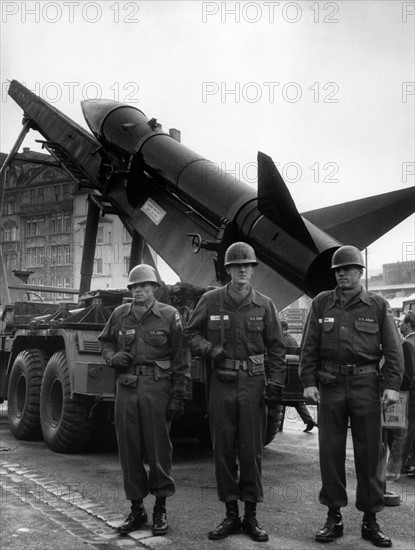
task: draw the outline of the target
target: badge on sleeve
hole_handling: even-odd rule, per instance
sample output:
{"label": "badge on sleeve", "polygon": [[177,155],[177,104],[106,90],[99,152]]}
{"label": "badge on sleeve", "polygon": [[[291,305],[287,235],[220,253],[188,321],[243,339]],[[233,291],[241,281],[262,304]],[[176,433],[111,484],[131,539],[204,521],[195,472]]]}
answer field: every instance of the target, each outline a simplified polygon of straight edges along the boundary
{"label": "badge on sleeve", "polygon": [[178,327],[183,328],[182,321],[181,317],[180,317],[179,313],[175,313],[175,320],[176,326],[180,326]]}

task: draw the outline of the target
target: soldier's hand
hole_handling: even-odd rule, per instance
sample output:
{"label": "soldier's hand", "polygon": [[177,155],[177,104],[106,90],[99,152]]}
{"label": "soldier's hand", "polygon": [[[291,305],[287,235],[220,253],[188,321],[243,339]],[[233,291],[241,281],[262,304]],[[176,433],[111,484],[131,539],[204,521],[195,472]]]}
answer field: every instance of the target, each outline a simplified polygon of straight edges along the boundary
{"label": "soldier's hand", "polygon": [[167,412],[166,415],[168,420],[174,420],[182,417],[184,413],[184,409],[185,405],[183,400],[179,399],[172,398],[169,403],[167,408]]}
{"label": "soldier's hand", "polygon": [[317,387],[315,386],[309,386],[311,387],[306,387],[304,390],[304,398],[305,398],[307,402],[314,404],[319,404],[320,400],[319,391]]}
{"label": "soldier's hand", "polygon": [[124,351],[120,351],[115,354],[111,359],[110,363],[113,368],[118,369],[124,369],[130,365],[133,359],[133,355],[128,352]]}
{"label": "soldier's hand", "polygon": [[208,352],[207,354],[209,357],[213,362],[215,366],[217,366],[224,362],[226,358],[226,354],[224,350],[221,346],[212,346]]}
{"label": "soldier's hand", "polygon": [[282,399],[283,387],[277,385],[273,383],[269,383],[266,387],[264,402],[270,407],[276,407],[277,405],[282,403]]}

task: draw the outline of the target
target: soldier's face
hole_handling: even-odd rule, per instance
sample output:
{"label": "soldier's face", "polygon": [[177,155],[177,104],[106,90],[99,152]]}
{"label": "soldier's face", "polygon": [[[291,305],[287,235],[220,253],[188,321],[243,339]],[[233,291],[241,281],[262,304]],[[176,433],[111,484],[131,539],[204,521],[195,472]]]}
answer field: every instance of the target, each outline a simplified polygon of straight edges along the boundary
{"label": "soldier's face", "polygon": [[139,283],[132,285],[131,290],[134,303],[138,305],[144,306],[149,304],[153,301],[154,297],[155,288],[152,283]]}
{"label": "soldier's face", "polygon": [[343,266],[336,269],[335,272],[336,280],[339,287],[343,290],[351,290],[357,288],[360,284],[360,279],[362,275],[362,269],[356,266]]}
{"label": "soldier's face", "polygon": [[228,273],[230,274],[232,283],[239,286],[241,285],[245,285],[249,284],[251,278],[254,270],[253,266],[250,264],[233,264],[228,267]]}

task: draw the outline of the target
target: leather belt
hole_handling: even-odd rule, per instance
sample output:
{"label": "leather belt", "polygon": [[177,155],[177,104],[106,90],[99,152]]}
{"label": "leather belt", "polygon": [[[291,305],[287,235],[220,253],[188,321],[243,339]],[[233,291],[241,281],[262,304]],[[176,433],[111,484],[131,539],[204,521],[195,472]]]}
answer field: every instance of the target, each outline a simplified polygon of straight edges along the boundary
{"label": "leather belt", "polygon": [[154,375],[154,365],[148,365],[142,364],[144,365],[136,365],[133,367],[136,375],[150,376]]}
{"label": "leather belt", "polygon": [[231,359],[225,359],[225,368],[231,370],[242,370],[247,371],[248,369],[248,361],[246,360],[241,360],[235,359],[237,360]]}
{"label": "leather belt", "polygon": [[325,361],[323,369],[333,374],[352,375],[358,375],[369,374],[377,372],[377,364],[370,364],[362,365],[350,364],[340,365],[332,363]]}

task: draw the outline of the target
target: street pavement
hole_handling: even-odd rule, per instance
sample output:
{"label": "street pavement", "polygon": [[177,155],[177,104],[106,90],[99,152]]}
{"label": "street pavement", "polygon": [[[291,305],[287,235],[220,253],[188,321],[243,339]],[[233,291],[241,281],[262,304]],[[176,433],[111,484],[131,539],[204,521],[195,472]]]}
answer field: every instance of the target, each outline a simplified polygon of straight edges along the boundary
{"label": "street pavement", "polygon": [[[209,541],[206,536],[208,531],[224,518],[224,506],[217,501],[212,452],[203,448],[195,441],[178,440],[174,442],[174,474],[178,492],[167,502],[171,529],[166,537],[153,537],[149,526],[124,538],[119,537],[114,529],[128,512],[128,504],[124,498],[117,453],[70,455],[60,455],[52,452],[41,442],[20,442],[12,437],[7,427],[6,409],[3,404],[0,408],[0,457],[1,493],[0,550],[115,550],[121,548],[165,548],[169,550],[249,550],[260,548],[267,550],[304,550],[322,548],[314,539],[315,532],[324,523],[326,510],[318,502],[319,479],[317,429],[303,434],[304,426],[293,409],[288,408],[284,429],[264,451],[263,476],[265,501],[258,506],[259,521],[271,535],[269,543],[255,543],[242,534],[219,541]],[[400,506],[386,508],[378,517],[397,550],[414,550],[414,481],[403,475],[400,481],[387,487],[401,496]],[[354,472],[352,443],[349,437],[346,464],[349,500],[349,506],[344,510],[345,536],[330,544],[330,549],[341,550],[373,548],[371,542],[362,540],[360,534],[361,515],[354,507],[356,481]],[[150,517],[154,497],[146,497],[146,504]]]}

